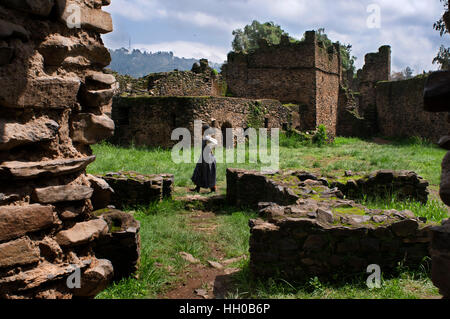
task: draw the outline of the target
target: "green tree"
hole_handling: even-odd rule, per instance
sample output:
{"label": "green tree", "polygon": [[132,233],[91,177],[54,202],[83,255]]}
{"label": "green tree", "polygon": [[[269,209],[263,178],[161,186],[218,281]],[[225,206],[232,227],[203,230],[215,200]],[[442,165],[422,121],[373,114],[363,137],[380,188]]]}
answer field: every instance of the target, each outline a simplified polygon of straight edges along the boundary
{"label": "green tree", "polygon": [[[258,42],[261,38],[265,40],[270,44],[279,44],[281,39],[282,35],[289,36],[280,26],[275,24],[272,22],[261,23],[255,20],[249,25],[245,25],[244,29],[237,29],[233,31],[234,41],[233,39],[232,45],[233,51],[236,52],[248,53],[250,51],[258,48]],[[292,42],[296,39],[291,38]]]}
{"label": "green tree", "polygon": [[[437,55],[433,60],[433,64],[439,64],[441,70],[450,70],[450,47],[447,48],[443,45],[442,44]],[[450,33],[446,26],[442,18],[441,19],[434,23],[433,28],[438,31],[440,32],[441,37],[445,35],[446,33]],[[445,11],[449,11],[449,1],[447,0],[439,0],[443,3]]]}
{"label": "green tree", "polygon": [[[354,74],[356,70],[355,65],[356,57],[351,55],[352,45],[349,45],[341,44],[338,40],[337,44],[339,44],[340,51],[343,70],[346,71],[351,70]],[[326,48],[332,47],[333,43],[328,37],[326,33],[324,28],[319,28],[316,32],[316,36],[317,40],[322,42]]]}

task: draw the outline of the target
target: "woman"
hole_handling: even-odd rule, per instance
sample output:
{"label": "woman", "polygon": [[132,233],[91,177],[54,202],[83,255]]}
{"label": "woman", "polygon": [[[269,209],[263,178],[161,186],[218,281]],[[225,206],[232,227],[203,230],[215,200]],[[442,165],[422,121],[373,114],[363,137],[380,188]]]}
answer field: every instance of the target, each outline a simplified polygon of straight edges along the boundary
{"label": "woman", "polygon": [[216,140],[209,135],[205,136],[205,132],[211,128],[207,125],[202,126],[202,154],[195,168],[193,175],[191,179],[196,186],[196,188],[190,191],[199,192],[201,188],[209,188],[212,192],[216,192],[216,160],[212,152],[212,148],[218,144],[217,140]]}

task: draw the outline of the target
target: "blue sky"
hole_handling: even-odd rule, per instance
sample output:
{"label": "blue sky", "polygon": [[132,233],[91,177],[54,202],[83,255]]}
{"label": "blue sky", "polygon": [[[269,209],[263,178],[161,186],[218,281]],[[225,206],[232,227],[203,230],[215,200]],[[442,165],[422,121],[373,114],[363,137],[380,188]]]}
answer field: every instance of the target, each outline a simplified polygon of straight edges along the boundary
{"label": "blue sky", "polygon": [[[441,44],[450,45],[450,35],[446,34],[441,38],[438,32],[432,29],[433,23],[443,15],[443,5],[437,0],[344,0],[338,1],[332,0],[189,0],[112,0],[112,4],[104,9],[112,14],[114,25],[114,32],[103,36],[106,46],[113,49],[127,46],[130,38],[132,48],[145,49],[149,51],[173,51],[176,56],[190,58],[200,58],[205,57],[214,62],[223,62],[231,49],[232,31],[237,28],[241,28],[255,19],[261,22],[272,21],[278,24],[292,36],[300,38],[306,30],[311,30],[323,27],[332,40],[353,45],[353,53],[357,58],[357,68],[362,67],[365,53],[376,51],[381,45],[388,44],[392,46],[392,65],[393,71],[401,70],[408,66],[412,67],[416,73],[437,68],[432,61]],[[372,3],[380,9],[380,28],[369,28],[367,22],[375,11],[368,12]]]}

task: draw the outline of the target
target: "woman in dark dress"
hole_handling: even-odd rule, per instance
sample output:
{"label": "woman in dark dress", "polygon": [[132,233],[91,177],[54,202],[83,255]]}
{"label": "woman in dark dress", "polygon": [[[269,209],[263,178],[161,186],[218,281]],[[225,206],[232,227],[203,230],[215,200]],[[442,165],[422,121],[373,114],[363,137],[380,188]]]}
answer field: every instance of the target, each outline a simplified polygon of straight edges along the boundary
{"label": "woman in dark dress", "polygon": [[195,168],[193,175],[191,179],[196,186],[196,188],[190,191],[199,192],[201,188],[209,188],[212,192],[216,192],[216,160],[212,152],[212,145],[217,145],[217,140],[208,135],[203,134],[210,128],[207,124],[202,127],[202,153],[200,158]]}

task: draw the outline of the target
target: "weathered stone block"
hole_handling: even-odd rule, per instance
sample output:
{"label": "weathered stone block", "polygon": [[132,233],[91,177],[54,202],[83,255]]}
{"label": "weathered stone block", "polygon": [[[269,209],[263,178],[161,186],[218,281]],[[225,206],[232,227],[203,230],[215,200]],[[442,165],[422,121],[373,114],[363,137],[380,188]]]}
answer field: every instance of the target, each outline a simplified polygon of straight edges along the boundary
{"label": "weathered stone block", "polygon": [[0,120],[0,126],[2,129],[2,133],[0,136],[0,151],[8,150],[21,145],[42,142],[54,139],[60,126],[55,121],[45,118],[39,118],[39,119],[23,124],[2,120]]}
{"label": "weathered stone block", "polygon": [[128,277],[137,271],[140,257],[140,223],[133,218],[130,214],[115,210],[109,210],[99,215],[108,223],[108,233],[99,239],[95,244],[94,250],[97,257],[102,258],[106,258],[112,262],[114,269],[114,280],[119,280]]}
{"label": "weathered stone block", "polygon": [[96,219],[85,222],[78,223],[70,229],[61,231],[56,235],[55,239],[59,245],[64,246],[75,246],[87,243],[97,239],[101,236],[106,235],[108,231],[108,224],[102,219]]}
{"label": "weathered stone block", "polygon": [[72,138],[74,142],[90,145],[88,144],[95,144],[99,142],[112,136],[114,132],[114,123],[106,114],[100,115],[96,115],[89,113],[82,113],[75,116],[72,123]]}
{"label": "weathered stone block", "polygon": [[114,270],[111,261],[104,259],[96,259],[84,273],[82,274],[80,284],[80,288],[74,288],[74,296],[83,297],[94,297],[100,292],[107,288],[111,281],[113,277]]}
{"label": "weathered stone block", "polygon": [[54,0],[0,0],[0,4],[10,8],[18,10],[45,17],[49,16],[54,4]]}
{"label": "weathered stone block", "polygon": [[114,191],[107,182],[103,179],[90,174],[87,175],[89,180],[94,191],[91,199],[92,205],[93,203],[94,210],[98,210],[107,207],[111,202],[114,195]]}
{"label": "weathered stone block", "polygon": [[85,200],[91,198],[93,193],[93,189],[89,187],[80,185],[65,185],[61,186],[52,186],[44,188],[39,188],[35,189],[33,195],[33,199],[37,202],[45,204],[64,202]]}
{"label": "weathered stone block", "polygon": [[[6,107],[15,108],[48,108],[61,109],[75,107],[78,103],[77,96],[80,85],[80,80],[76,78],[42,77],[40,77],[26,82],[23,86],[18,83],[7,83],[7,90],[0,90],[0,104]],[[3,77],[1,81],[6,81]]]}
{"label": "weathered stone block", "polygon": [[28,179],[32,179],[45,176],[58,176],[84,170],[87,166],[95,160],[95,156],[89,156],[89,157],[73,159],[61,159],[38,162],[20,162],[16,161],[8,162],[3,162],[0,166],[0,179],[15,179],[19,180]]}
{"label": "weathered stone block", "polygon": [[52,226],[56,221],[52,206],[44,206],[37,204],[26,206],[0,206],[0,241],[11,240],[9,239],[17,238],[28,233],[35,232]]}
{"label": "weathered stone block", "polygon": [[[77,4],[75,0],[57,0],[58,7],[61,20],[65,23],[74,23],[71,21],[74,10],[78,10],[79,10],[80,16],[80,23],[81,27],[92,30],[96,32],[103,33],[108,33],[113,31],[112,19],[110,14],[104,11],[97,9],[90,8],[86,6],[81,6]],[[77,7],[74,9],[74,5]]]}
{"label": "weathered stone block", "polygon": [[135,172],[120,172],[116,173],[110,173],[98,177],[102,178],[111,186],[115,193],[111,204],[118,208],[121,208],[129,206],[135,207],[141,205],[147,205],[152,202],[160,201],[164,198],[169,198],[172,196],[173,184],[173,175],[168,174],[156,175],[148,175]]}
{"label": "weathered stone block", "polygon": [[40,258],[39,249],[34,245],[30,239],[26,238],[23,238],[12,241],[6,243],[0,244],[0,268],[7,267],[30,264],[38,262]]}

